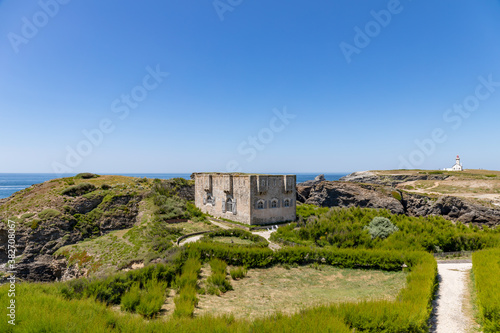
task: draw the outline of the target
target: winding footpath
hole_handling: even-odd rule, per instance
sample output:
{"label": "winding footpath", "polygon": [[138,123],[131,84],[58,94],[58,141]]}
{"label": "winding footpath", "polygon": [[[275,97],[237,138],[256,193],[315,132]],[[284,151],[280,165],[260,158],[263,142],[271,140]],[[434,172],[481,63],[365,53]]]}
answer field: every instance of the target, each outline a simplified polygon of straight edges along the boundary
{"label": "winding footpath", "polygon": [[469,317],[463,312],[464,302],[464,297],[466,292],[467,274],[472,269],[472,263],[438,263],[438,276],[439,286],[434,304],[434,313],[431,319],[431,328],[430,332],[443,333],[463,333],[468,332],[473,323]]}

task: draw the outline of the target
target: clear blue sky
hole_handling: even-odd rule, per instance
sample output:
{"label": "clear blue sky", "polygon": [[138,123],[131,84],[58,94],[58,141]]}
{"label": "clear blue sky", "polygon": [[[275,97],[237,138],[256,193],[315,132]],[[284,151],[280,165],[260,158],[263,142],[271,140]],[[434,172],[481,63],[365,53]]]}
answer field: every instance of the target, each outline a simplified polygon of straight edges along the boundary
{"label": "clear blue sky", "polygon": [[[246,172],[344,172],[373,169],[393,169],[404,167],[403,160],[411,167],[428,169],[450,167],[459,153],[465,168],[499,169],[500,111],[500,1],[444,0],[339,1],[189,0],[144,1],[50,0],[0,0],[0,172],[179,172],[240,170]],[[466,103],[468,111],[457,112],[452,107]],[[284,120],[275,116],[285,111],[289,116]],[[94,133],[92,143],[82,131]],[[148,72],[155,72],[156,80]]]}

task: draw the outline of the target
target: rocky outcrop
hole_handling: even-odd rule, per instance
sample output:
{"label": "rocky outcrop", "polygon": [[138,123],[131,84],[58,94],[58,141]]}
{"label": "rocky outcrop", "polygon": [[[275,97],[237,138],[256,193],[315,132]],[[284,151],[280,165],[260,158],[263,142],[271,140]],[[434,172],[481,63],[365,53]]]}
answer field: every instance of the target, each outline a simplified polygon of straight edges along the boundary
{"label": "rocky outcrop", "polygon": [[364,171],[360,172],[355,172],[339,179],[341,181],[348,182],[365,183],[382,185],[391,186],[395,186],[398,184],[411,181],[426,180],[443,180],[449,177],[448,175],[444,174],[379,174],[369,171]]}
{"label": "rocky outcrop", "polygon": [[314,180],[309,180],[302,183],[297,184],[297,186],[310,186],[315,185],[321,183],[321,182],[326,180],[324,174],[322,174],[317,176],[316,176]]}
{"label": "rocky outcrop", "polygon": [[404,209],[403,204],[391,194],[391,190],[379,185],[360,184],[334,181],[325,181],[312,186],[297,186],[297,200],[303,203],[312,204],[324,207],[349,207],[378,208],[382,208],[390,210],[393,214],[404,214]]}
{"label": "rocky outcrop", "polygon": [[452,221],[459,221],[463,223],[471,223],[491,226],[495,226],[500,224],[500,210],[483,206],[466,200],[461,198],[450,196],[443,196],[433,199],[429,199],[428,197],[412,193],[404,193],[402,202],[405,206],[405,213],[410,216],[417,216],[440,215]]}
{"label": "rocky outcrop", "polygon": [[[53,254],[61,247],[77,243],[91,236],[98,236],[113,230],[117,230],[132,227],[136,221],[139,209],[138,203],[142,200],[142,195],[117,195],[105,200],[101,194],[96,196],[78,197],[66,203],[63,214],[43,220],[39,220],[37,227],[33,223],[36,216],[22,222],[18,222],[16,228],[16,239],[18,260],[17,267],[17,276],[28,281],[53,281],[69,275],[66,260],[61,258],[54,258]],[[7,231],[4,225],[0,225],[0,244],[6,244]],[[0,263],[5,264],[7,260],[6,250],[3,245],[0,249]]]}
{"label": "rocky outcrop", "polygon": [[312,204],[324,207],[349,207],[378,208],[387,209],[395,214],[405,214],[409,216],[417,216],[440,215],[449,220],[492,226],[500,224],[500,210],[486,207],[457,197],[448,196],[432,197],[411,193],[398,191],[391,187],[382,185],[335,181],[326,181],[310,186],[297,185],[297,200],[303,203]]}

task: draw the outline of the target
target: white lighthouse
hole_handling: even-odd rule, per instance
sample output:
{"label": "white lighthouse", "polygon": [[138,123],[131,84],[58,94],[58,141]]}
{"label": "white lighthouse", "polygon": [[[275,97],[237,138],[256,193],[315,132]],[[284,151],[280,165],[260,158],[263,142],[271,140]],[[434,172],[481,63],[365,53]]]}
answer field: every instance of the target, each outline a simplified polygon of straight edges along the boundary
{"label": "white lighthouse", "polygon": [[455,165],[451,168],[445,168],[444,171],[463,171],[463,167],[460,161],[460,157],[457,154],[456,161]]}

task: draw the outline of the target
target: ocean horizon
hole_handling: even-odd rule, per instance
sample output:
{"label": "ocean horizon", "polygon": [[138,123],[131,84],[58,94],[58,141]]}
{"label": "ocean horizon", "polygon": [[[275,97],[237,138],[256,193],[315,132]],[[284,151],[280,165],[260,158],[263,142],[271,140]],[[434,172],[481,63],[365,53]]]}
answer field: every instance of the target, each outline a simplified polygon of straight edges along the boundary
{"label": "ocean horizon", "polygon": [[[10,197],[14,193],[29,187],[35,184],[42,183],[54,179],[64,177],[74,177],[77,173],[68,174],[40,173],[0,173],[0,199],[6,198]],[[118,175],[142,178],[144,177],[149,178],[167,179],[180,177],[181,178],[190,179],[191,173],[101,173],[104,175]],[[320,174],[324,174],[326,180],[333,181],[337,180],[350,173],[285,173],[288,174],[295,174],[297,177],[297,183],[299,183],[313,179]],[[273,175],[277,173],[269,173]]]}

